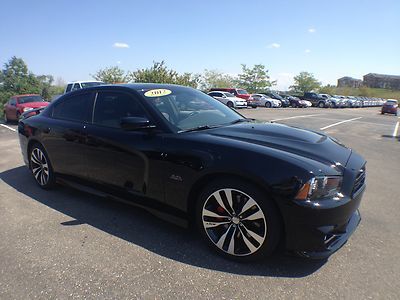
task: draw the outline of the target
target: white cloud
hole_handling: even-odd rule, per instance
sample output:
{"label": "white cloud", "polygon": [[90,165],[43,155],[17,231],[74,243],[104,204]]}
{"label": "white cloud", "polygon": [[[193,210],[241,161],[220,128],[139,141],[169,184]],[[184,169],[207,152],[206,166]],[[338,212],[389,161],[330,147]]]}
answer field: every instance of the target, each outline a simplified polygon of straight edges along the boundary
{"label": "white cloud", "polygon": [[310,49],[306,49],[304,52],[307,54],[311,52],[311,50]]}
{"label": "white cloud", "polygon": [[281,45],[278,43],[273,43],[269,45],[268,44],[267,48],[276,48],[274,49],[280,48]]}
{"label": "white cloud", "polygon": [[118,61],[115,63],[120,64],[121,64],[121,61]]}
{"label": "white cloud", "polygon": [[283,73],[278,73],[277,76],[271,76],[273,77],[272,80],[277,80],[277,85],[273,87],[273,89],[280,90],[284,91],[289,89],[290,86],[294,84],[294,83],[293,79],[294,75],[293,73],[281,72]]}
{"label": "white cloud", "polygon": [[309,28],[308,31],[310,33],[315,33],[316,31],[316,29],[314,28]]}
{"label": "white cloud", "polygon": [[129,45],[125,43],[117,42],[116,41],[113,45],[114,48],[129,48]]}

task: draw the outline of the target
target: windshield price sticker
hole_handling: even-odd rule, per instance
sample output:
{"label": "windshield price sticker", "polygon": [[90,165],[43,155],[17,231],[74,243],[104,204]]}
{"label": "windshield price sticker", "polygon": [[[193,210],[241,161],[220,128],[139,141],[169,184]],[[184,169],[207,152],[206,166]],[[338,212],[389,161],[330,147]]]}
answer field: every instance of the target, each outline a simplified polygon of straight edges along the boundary
{"label": "windshield price sticker", "polygon": [[150,90],[144,93],[144,96],[149,97],[159,97],[168,95],[172,93],[172,91],[167,89],[152,89],[154,90]]}

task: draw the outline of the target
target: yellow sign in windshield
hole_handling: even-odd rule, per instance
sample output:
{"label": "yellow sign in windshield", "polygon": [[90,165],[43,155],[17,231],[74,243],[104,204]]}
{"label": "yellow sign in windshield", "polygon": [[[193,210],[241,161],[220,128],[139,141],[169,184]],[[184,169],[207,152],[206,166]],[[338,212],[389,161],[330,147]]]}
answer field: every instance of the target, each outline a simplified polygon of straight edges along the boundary
{"label": "yellow sign in windshield", "polygon": [[144,96],[149,97],[159,97],[168,95],[172,93],[172,91],[167,89],[152,89],[154,90],[150,90],[144,93]]}

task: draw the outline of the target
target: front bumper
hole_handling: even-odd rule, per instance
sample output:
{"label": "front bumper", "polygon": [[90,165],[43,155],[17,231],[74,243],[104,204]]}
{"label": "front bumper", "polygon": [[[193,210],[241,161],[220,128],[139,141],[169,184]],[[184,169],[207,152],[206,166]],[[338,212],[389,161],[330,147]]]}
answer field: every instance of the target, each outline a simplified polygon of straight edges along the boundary
{"label": "front bumper", "polygon": [[247,108],[248,104],[247,106],[247,102],[245,103],[235,103],[235,108]]}
{"label": "front bumper", "polygon": [[361,219],[358,209],[364,192],[366,187],[365,182],[365,177],[359,185],[356,184],[360,174],[360,170],[365,166],[365,160],[360,156],[353,152],[350,157],[343,174],[342,192],[345,196],[339,200],[327,199],[316,201],[292,200],[286,205],[280,207],[284,217],[286,236],[286,247],[290,252],[294,252],[302,256],[310,258],[319,259],[327,258],[342,247],[347,241],[357,227]]}

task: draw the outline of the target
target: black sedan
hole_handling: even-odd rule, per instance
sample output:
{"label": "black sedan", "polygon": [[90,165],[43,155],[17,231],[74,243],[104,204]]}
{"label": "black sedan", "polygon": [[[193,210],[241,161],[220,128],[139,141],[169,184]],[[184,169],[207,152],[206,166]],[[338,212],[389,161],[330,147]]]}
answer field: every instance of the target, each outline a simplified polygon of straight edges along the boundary
{"label": "black sedan", "polygon": [[163,218],[182,225],[194,224],[206,242],[213,248],[227,257],[239,260],[259,258],[271,254],[281,240],[288,250],[307,257],[320,258],[329,256],[344,244],[360,222],[358,209],[365,186],[365,160],[355,152],[324,134],[272,123],[260,123],[246,118],[206,94],[190,88],[172,85],[147,84],[99,86],[69,93],[54,101],[39,114],[21,118],[18,128],[21,148],[24,159],[38,185],[46,190],[60,183],[141,206]]}

